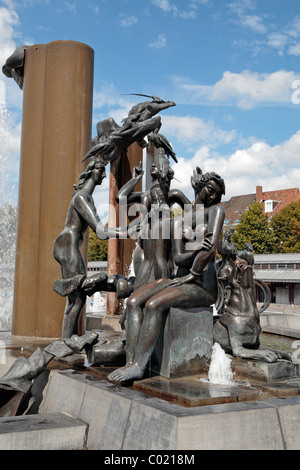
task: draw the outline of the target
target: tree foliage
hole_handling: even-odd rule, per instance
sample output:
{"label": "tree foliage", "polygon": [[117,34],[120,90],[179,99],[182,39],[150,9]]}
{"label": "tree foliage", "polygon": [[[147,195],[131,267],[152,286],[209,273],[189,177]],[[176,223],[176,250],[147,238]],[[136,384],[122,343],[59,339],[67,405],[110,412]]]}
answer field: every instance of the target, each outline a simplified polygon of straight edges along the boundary
{"label": "tree foliage", "polygon": [[107,261],[108,247],[108,239],[104,240],[100,240],[92,229],[89,227],[88,249],[88,261]]}
{"label": "tree foliage", "polygon": [[[247,211],[242,214],[239,223],[235,228],[232,240],[236,245],[238,250],[243,250],[247,242],[252,242],[254,254],[283,253],[287,253],[300,252],[300,200],[289,204],[273,217],[269,223],[268,216],[264,212],[264,207],[263,203],[256,202],[249,206]],[[93,231],[89,228],[88,261],[107,261],[108,245],[108,240],[100,240]],[[180,208],[175,208],[173,216],[178,215],[182,212]],[[11,219],[15,222],[15,216]]]}
{"label": "tree foliage", "polygon": [[263,211],[264,208],[263,203],[257,202],[249,205],[248,209],[243,213],[232,237],[232,241],[236,244],[238,250],[243,250],[247,242],[251,242],[255,254],[273,253],[276,245],[275,236],[273,230],[269,227],[268,216]]}
{"label": "tree foliage", "polygon": [[280,253],[285,253],[300,252],[300,200],[291,203],[282,209],[281,211],[274,215],[270,222],[270,227],[272,228],[275,238],[275,252]]}

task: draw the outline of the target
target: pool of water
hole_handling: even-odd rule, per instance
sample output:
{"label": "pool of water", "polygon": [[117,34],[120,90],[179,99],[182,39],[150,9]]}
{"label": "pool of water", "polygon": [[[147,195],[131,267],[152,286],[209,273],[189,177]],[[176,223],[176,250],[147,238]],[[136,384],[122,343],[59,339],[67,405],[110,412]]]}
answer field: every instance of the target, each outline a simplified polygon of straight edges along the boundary
{"label": "pool of water", "polygon": [[293,338],[278,335],[274,334],[265,333],[261,333],[260,338],[261,346],[265,348],[269,348],[276,349],[284,351],[295,351],[295,346],[293,349],[293,343],[296,341],[300,341]]}

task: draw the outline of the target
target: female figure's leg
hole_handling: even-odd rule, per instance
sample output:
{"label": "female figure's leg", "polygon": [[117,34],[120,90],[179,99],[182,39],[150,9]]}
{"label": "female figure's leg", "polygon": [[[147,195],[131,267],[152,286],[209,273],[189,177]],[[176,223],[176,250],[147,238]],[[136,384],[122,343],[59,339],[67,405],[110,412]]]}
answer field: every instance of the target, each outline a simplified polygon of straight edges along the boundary
{"label": "female figure's leg", "polygon": [[183,307],[210,306],[214,299],[201,287],[195,284],[183,284],[175,287],[167,287],[151,296],[145,305],[144,312],[143,321],[141,326],[133,362],[132,363],[109,374],[108,378],[119,382],[135,379],[141,379],[145,372],[146,367],[154,350],[158,338],[161,330],[163,314],[166,314],[170,307]]}
{"label": "female figure's leg", "polygon": [[139,288],[128,298],[126,306],[127,317],[126,322],[126,363],[128,364],[133,362],[137,344],[139,340],[141,328],[144,318],[144,307],[148,299],[152,297],[152,295],[164,289],[170,282],[168,279],[159,279]]}
{"label": "female figure's leg", "polygon": [[63,319],[62,338],[69,338],[74,334],[78,334],[78,321],[80,314],[81,310],[86,302],[86,294],[79,291],[75,291],[67,297],[67,301]]}
{"label": "female figure's leg", "polygon": [[86,294],[83,293],[77,285],[76,277],[86,276],[86,270],[82,255],[79,248],[80,240],[78,240],[71,229],[65,228],[63,232],[56,239],[53,250],[54,258],[58,261],[61,266],[62,280],[55,281],[59,284],[62,291],[66,290],[65,281],[74,282],[73,292],[68,295],[65,308],[63,320],[62,333],[62,338],[68,338],[78,333],[78,321],[80,313],[86,301]]}

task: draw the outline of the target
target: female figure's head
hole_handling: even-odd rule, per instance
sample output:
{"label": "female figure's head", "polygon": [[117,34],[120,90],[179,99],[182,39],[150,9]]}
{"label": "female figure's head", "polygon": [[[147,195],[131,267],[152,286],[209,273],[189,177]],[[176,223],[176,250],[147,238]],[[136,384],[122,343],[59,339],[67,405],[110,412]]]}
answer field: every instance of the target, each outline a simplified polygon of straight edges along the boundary
{"label": "female figure's head", "polygon": [[168,195],[170,188],[171,181],[174,176],[174,170],[170,166],[168,157],[166,157],[164,150],[159,147],[155,161],[152,165],[151,171],[152,181],[150,188],[152,203],[167,203]]}
{"label": "female figure's head", "polygon": [[203,174],[200,168],[198,167],[194,171],[191,180],[192,187],[194,188],[195,194],[196,203],[201,203],[207,207],[219,203],[223,194],[225,194],[225,184],[223,179],[219,175],[214,172],[210,172]]}
{"label": "female figure's head", "polygon": [[95,184],[96,185],[100,185],[105,177],[106,177],[105,165],[98,159],[93,159],[87,166],[85,170],[79,177],[79,181],[78,185],[73,185],[75,189],[76,190],[81,189],[86,181],[92,178],[94,180]]}

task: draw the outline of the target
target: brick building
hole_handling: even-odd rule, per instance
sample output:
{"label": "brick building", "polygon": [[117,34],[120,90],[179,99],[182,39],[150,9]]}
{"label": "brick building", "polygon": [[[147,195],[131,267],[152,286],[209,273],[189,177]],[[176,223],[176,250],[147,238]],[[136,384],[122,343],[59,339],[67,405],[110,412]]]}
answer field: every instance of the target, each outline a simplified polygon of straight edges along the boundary
{"label": "brick building", "polygon": [[238,224],[241,216],[244,211],[247,210],[248,206],[258,201],[264,203],[264,212],[268,215],[269,219],[289,204],[298,200],[300,196],[299,188],[294,188],[281,190],[267,191],[264,192],[262,186],[256,186],[256,193],[249,194],[233,197],[229,200],[221,203],[225,209],[225,217],[224,228],[233,227]]}

